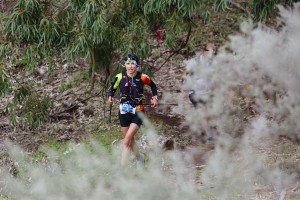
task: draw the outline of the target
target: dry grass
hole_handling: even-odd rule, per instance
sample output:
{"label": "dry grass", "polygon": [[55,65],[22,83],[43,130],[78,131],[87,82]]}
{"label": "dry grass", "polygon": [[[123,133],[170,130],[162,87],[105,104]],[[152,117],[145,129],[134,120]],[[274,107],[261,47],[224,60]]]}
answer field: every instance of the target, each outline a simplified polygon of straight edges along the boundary
{"label": "dry grass", "polygon": [[[295,181],[291,183],[282,191],[278,195],[272,186],[258,186],[256,190],[257,194],[255,199],[261,200],[278,198],[279,199],[300,200],[300,145],[293,141],[284,137],[278,137],[275,141],[271,142],[263,142],[260,144],[256,144],[256,148],[257,152],[265,162],[268,167],[272,169],[277,167],[284,172],[295,177]],[[270,138],[265,138],[264,141],[273,140]]]}

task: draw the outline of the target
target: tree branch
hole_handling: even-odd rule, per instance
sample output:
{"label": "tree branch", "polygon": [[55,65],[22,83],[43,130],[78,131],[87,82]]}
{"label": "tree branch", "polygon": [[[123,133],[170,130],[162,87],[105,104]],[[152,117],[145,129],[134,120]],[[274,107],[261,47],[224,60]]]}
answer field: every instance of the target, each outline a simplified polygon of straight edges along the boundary
{"label": "tree branch", "polygon": [[[75,108],[78,108],[80,103],[82,103],[94,97],[99,95],[102,91],[101,91],[97,93],[93,95],[92,95],[80,100],[76,103],[70,107],[58,112],[51,114],[48,115],[48,117],[53,118],[55,118],[57,115],[68,112],[69,111],[70,111]],[[78,98],[77,99],[78,101]]]}
{"label": "tree branch", "polygon": [[65,10],[68,6],[69,0],[65,0],[60,6],[58,6],[54,4],[51,4],[55,7],[58,8],[57,13],[56,11],[55,16],[59,16],[63,10]]}
{"label": "tree branch", "polygon": [[180,47],[176,50],[170,55],[169,56],[164,62],[155,72],[159,71],[171,58],[172,57],[180,52],[187,44],[191,35],[192,30],[192,26],[190,26],[189,29],[186,39],[183,43],[181,43]]}
{"label": "tree branch", "polygon": [[229,3],[235,7],[239,9],[243,12],[246,13],[249,18],[254,19],[254,15],[248,10],[240,5],[240,3],[239,3],[234,0],[229,0]]}

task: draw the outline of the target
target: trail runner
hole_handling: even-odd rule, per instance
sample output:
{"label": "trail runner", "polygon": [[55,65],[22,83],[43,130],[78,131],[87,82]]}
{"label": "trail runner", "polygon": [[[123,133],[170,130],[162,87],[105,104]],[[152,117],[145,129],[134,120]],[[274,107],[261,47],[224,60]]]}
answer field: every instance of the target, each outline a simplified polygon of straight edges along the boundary
{"label": "trail runner", "polygon": [[139,151],[135,141],[134,137],[142,123],[141,113],[145,113],[143,103],[144,97],[143,90],[145,84],[151,87],[152,94],[151,103],[151,107],[155,107],[158,105],[157,90],[156,84],[151,80],[149,76],[138,71],[139,64],[139,60],[137,56],[133,54],[128,54],[124,60],[124,66],[127,71],[123,70],[123,72],[116,75],[111,83],[111,86],[108,93],[108,103],[113,104],[115,91],[119,88],[120,92],[119,108],[119,114],[118,114],[121,127],[124,137],[123,148],[121,160],[121,166],[122,168],[126,166],[129,160],[131,154],[132,152],[135,156],[138,168],[143,168],[144,157]]}

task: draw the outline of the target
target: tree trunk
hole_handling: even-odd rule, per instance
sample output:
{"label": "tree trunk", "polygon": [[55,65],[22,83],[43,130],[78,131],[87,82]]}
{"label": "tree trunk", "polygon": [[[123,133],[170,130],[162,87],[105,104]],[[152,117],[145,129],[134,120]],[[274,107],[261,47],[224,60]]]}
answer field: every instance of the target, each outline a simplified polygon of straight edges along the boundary
{"label": "tree trunk", "polygon": [[92,69],[91,82],[90,92],[89,90],[90,94],[91,93],[94,87],[95,77],[95,63],[96,65],[95,60],[95,46],[93,46],[91,57],[91,61],[92,67],[91,65]]}

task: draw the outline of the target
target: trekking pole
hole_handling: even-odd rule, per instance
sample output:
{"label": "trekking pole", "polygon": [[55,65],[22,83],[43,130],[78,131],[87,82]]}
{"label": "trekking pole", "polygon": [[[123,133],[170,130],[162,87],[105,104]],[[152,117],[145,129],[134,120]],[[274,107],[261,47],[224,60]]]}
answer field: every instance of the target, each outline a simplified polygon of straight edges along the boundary
{"label": "trekking pole", "polygon": [[[166,103],[160,103],[162,104],[158,104],[158,106],[163,105],[177,106],[179,105],[176,103],[168,103],[170,104]],[[145,103],[142,105],[146,106],[150,106],[153,104],[149,103]]]}
{"label": "trekking pole", "polygon": [[111,123],[111,116],[112,108],[112,104],[110,104],[109,113],[109,123]]}

